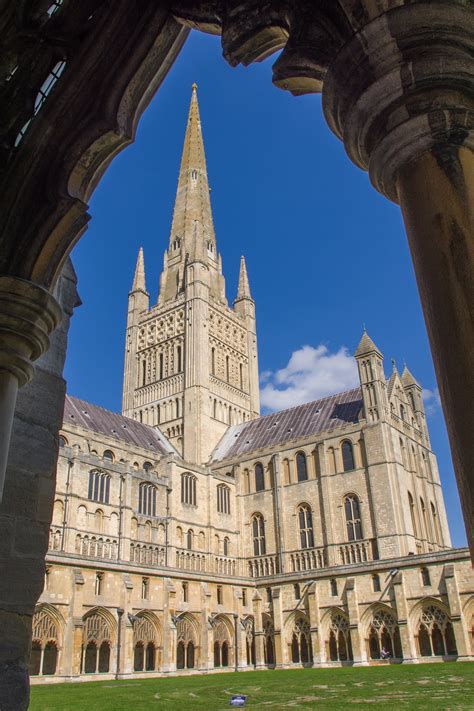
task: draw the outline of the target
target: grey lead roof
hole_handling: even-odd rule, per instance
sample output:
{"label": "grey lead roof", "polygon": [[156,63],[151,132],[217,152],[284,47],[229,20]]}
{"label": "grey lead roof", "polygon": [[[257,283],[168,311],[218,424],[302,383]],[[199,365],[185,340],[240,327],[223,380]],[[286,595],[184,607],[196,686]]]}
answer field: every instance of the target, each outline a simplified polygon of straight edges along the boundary
{"label": "grey lead roof", "polygon": [[283,444],[291,440],[346,426],[353,423],[357,423],[363,404],[361,388],[348,391],[262,417],[230,427],[214,450],[210,460],[215,462],[227,459],[277,444]]}
{"label": "grey lead roof", "polygon": [[163,455],[170,453],[177,454],[173,446],[169,443],[160,430],[105,409],[101,407],[67,395],[65,402],[64,416],[63,420],[65,425],[72,424],[106,435],[125,443],[132,444],[141,448],[147,449]]}

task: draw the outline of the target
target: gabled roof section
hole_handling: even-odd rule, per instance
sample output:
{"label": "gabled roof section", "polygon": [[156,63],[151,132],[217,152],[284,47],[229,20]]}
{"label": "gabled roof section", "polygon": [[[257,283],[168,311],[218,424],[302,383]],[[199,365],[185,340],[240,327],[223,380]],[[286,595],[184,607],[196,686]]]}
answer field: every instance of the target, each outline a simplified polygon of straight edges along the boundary
{"label": "gabled roof section", "polygon": [[180,455],[168,441],[160,430],[132,419],[71,396],[67,395],[65,401],[65,405],[63,423],[66,428],[69,423],[115,439],[122,443],[131,444],[141,448],[151,450],[160,455],[173,454]]}
{"label": "gabled roof section", "polygon": [[211,463],[243,455],[265,447],[284,444],[292,440],[335,429],[339,429],[358,422],[363,403],[361,389],[356,389],[328,397],[255,419],[229,428],[211,455]]}

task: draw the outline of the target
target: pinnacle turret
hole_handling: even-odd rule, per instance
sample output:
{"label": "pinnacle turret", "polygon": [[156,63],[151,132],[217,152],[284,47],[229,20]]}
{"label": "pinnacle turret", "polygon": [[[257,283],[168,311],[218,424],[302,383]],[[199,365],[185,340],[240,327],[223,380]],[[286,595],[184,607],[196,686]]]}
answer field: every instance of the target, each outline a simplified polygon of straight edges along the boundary
{"label": "pinnacle turret", "polygon": [[414,385],[418,387],[420,387],[419,383],[416,380],[405,364],[405,366],[401,377],[403,386],[405,387],[409,387]]}
{"label": "pinnacle turret", "polygon": [[236,300],[237,301],[244,298],[252,299],[249,283],[245,260],[244,256],[241,256],[240,265],[239,279],[238,284],[238,290]]}
{"label": "pinnacle turret", "polygon": [[357,348],[354,355],[359,356],[375,352],[381,356],[381,352],[372,340],[364,328],[364,332]]}
{"label": "pinnacle turret", "polygon": [[132,288],[132,291],[142,291],[147,293],[146,288],[145,273],[144,260],[144,256],[142,247],[140,247],[138,254],[137,259],[134,277]]}

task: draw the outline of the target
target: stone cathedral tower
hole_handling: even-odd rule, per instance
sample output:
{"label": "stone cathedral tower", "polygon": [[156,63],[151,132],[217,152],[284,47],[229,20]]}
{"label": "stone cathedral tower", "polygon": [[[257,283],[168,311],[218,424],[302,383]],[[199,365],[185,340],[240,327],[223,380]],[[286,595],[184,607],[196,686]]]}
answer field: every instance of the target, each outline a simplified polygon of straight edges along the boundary
{"label": "stone cathedral tower", "polygon": [[165,253],[157,304],[151,308],[146,288],[143,252],[139,252],[132,289],[129,295],[122,411],[124,415],[160,428],[187,461],[201,464],[207,462],[212,451],[230,424],[236,424],[259,416],[258,364],[254,300],[251,296],[244,257],[241,261],[237,298],[232,309],[227,303],[221,259],[216,246],[196,85],[193,86],[168,249]]}

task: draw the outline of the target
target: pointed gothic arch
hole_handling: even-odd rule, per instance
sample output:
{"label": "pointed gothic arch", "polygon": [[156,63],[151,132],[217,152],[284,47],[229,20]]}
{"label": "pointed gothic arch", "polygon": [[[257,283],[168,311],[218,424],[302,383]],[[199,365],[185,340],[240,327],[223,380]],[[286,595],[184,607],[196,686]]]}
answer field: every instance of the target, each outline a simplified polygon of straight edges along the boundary
{"label": "pointed gothic arch", "polygon": [[199,649],[200,629],[200,624],[191,613],[184,613],[177,618],[176,623],[177,638],[176,661],[177,669],[190,669],[195,668],[198,664]]}
{"label": "pointed gothic arch", "polygon": [[233,648],[234,632],[232,624],[226,615],[218,615],[212,619],[211,625],[212,629],[213,637],[214,667],[229,667],[233,661]]}
{"label": "pointed gothic arch", "polygon": [[457,656],[457,647],[451,617],[448,608],[440,601],[435,598],[429,597],[415,603],[410,615],[418,653],[421,657],[444,656]]}
{"label": "pointed gothic arch", "polygon": [[301,611],[294,611],[288,617],[285,623],[286,640],[289,650],[289,657],[293,664],[299,664],[309,666],[313,664],[313,657],[310,622],[308,616]]}
{"label": "pointed gothic arch", "polygon": [[334,662],[348,662],[353,660],[352,643],[351,638],[349,617],[345,611],[338,607],[334,607],[329,610],[321,621],[324,632],[327,660]]}
{"label": "pointed gothic arch", "polygon": [[46,676],[55,674],[57,670],[59,656],[62,646],[62,642],[65,622],[60,612],[53,606],[46,603],[38,605],[33,616],[32,633],[32,645],[29,666],[29,673],[33,676],[39,675]]}
{"label": "pointed gothic arch", "polygon": [[111,653],[115,640],[117,628],[117,623],[110,611],[104,608],[97,607],[92,609],[84,615],[83,620],[82,658],[81,669],[82,673],[89,674],[106,673],[110,671],[111,665]]}
{"label": "pointed gothic arch", "polygon": [[162,626],[157,616],[153,613],[144,609],[136,615],[133,624],[134,671],[155,671],[160,669],[162,664],[162,657],[163,641]]}
{"label": "pointed gothic arch", "polygon": [[387,605],[383,605],[376,603],[368,608],[365,612],[362,618],[361,623],[364,634],[368,658],[373,660],[390,657],[396,659],[402,659],[403,655],[397,611]]}

